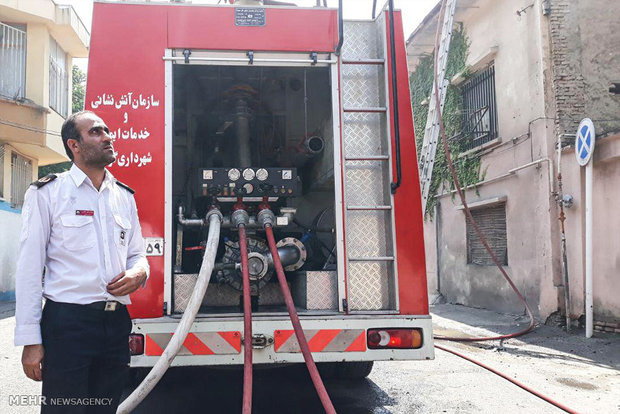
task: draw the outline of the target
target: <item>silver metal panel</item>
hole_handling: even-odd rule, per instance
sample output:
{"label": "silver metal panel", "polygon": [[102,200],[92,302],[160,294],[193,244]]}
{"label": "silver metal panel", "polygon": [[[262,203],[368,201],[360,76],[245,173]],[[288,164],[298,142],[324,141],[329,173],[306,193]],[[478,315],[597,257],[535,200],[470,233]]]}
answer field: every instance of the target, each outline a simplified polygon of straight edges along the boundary
{"label": "silver metal panel", "polygon": [[347,228],[347,253],[349,257],[373,257],[392,256],[391,241],[391,216],[390,211],[353,211],[348,213]]}
{"label": "silver metal panel", "polygon": [[389,192],[389,183],[385,178],[386,175],[385,170],[387,162],[383,161],[347,161],[345,170],[346,202],[347,205],[384,205],[389,204],[388,196]]}
{"label": "silver metal panel", "polygon": [[372,155],[382,155],[387,154],[386,148],[385,115],[380,113],[345,113],[343,131],[345,137],[344,148],[345,157],[362,157]]}
{"label": "silver metal panel", "polygon": [[[173,246],[172,239],[172,208],[169,206],[172,201],[172,128],[173,100],[172,62],[168,61],[164,63],[165,71],[165,96],[164,100],[165,114],[165,164],[168,168],[165,168],[165,197],[164,201],[165,207],[165,214],[164,218],[165,222],[164,233],[164,302],[167,304],[166,311],[169,316],[172,312],[172,254],[168,252],[168,247]],[[171,56],[171,49],[165,49],[165,56]]]}
{"label": "silver metal panel", "polygon": [[[241,292],[226,284],[217,284],[213,283],[208,286],[202,305],[211,306],[238,306],[240,303]],[[188,304],[197,280],[198,274],[174,274],[174,290],[173,294],[174,300],[174,307],[173,311],[176,313],[184,312]],[[284,305],[284,300],[278,283],[269,283],[260,290],[259,301],[259,305]]]}
{"label": "silver metal panel", "polygon": [[344,41],[342,51],[343,59],[349,60],[358,59],[372,59],[383,58],[383,53],[377,40],[376,28],[373,21],[366,22],[354,21],[344,21]]}
{"label": "silver metal panel", "polygon": [[392,302],[391,298],[393,294],[390,281],[392,272],[391,269],[393,265],[389,262],[349,262],[348,271],[349,297],[349,309],[353,311],[356,310],[381,310],[390,309]]}
{"label": "silver metal panel", "polygon": [[348,107],[381,107],[385,101],[383,84],[384,74],[384,70],[383,66],[373,65],[343,65],[341,69],[342,70],[343,86],[342,90],[343,94],[343,106]]}
{"label": "silver metal panel", "polygon": [[292,290],[294,301],[296,305],[309,310],[338,310],[338,280],[336,271],[308,271],[306,272],[300,272],[293,281],[292,286]]}

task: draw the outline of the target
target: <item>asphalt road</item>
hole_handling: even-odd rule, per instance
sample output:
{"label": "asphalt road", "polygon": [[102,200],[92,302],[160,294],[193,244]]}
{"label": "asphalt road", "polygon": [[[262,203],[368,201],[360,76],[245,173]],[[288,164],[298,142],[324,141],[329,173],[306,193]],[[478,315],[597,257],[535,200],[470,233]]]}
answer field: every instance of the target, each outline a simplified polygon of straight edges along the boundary
{"label": "asphalt road", "polygon": [[[462,359],[438,350],[434,361],[376,363],[369,378],[361,381],[327,380],[326,386],[338,413],[497,413],[553,413],[561,411],[504,380]],[[603,413],[620,413],[620,336],[601,336],[587,341],[578,333],[567,335],[558,329],[544,326],[521,340],[505,341],[500,348],[497,342],[481,344],[445,344],[474,358],[479,359],[580,412]],[[169,371],[154,391],[135,412],[140,413],[193,413],[197,411],[217,413],[241,413],[242,371],[197,368],[177,368]],[[280,369],[256,369],[254,378],[253,413],[322,413],[321,406],[304,366],[296,366]],[[0,413],[31,413],[40,410],[37,405],[9,406],[9,395],[38,395],[41,385],[29,380],[22,374],[19,360],[21,348],[12,347],[14,320],[10,305],[0,305]],[[458,335],[509,331],[524,320],[518,317],[448,305],[433,308],[437,333]]]}

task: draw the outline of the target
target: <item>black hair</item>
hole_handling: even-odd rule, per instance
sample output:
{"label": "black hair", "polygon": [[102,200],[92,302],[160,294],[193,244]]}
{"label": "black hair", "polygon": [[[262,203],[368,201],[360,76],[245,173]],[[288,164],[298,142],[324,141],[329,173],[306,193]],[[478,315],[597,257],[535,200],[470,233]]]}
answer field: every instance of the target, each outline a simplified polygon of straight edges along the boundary
{"label": "black hair", "polygon": [[76,123],[77,119],[81,116],[85,114],[94,114],[94,112],[88,110],[84,110],[72,114],[68,117],[67,117],[62,126],[61,133],[62,141],[67,155],[73,162],[74,158],[73,154],[68,145],[68,139],[74,139],[81,143],[81,137],[80,133],[77,128]]}

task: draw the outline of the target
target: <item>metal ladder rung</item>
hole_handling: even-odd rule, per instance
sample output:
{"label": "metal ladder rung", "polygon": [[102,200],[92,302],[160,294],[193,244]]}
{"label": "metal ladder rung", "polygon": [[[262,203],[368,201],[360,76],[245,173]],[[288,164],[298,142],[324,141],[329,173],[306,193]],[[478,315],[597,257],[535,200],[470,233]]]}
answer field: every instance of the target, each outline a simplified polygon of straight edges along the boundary
{"label": "metal ladder rung", "polygon": [[382,211],[391,210],[392,208],[391,206],[387,205],[379,205],[377,206],[347,206],[346,209],[352,211]]}
{"label": "metal ladder rung", "polygon": [[368,59],[346,60],[342,60],[342,64],[353,65],[377,65],[384,64],[386,60],[382,59],[372,59]]}
{"label": "metal ladder rung", "polygon": [[390,261],[394,261],[394,257],[392,256],[381,256],[379,257],[349,257],[348,260],[351,261],[369,262]]}
{"label": "metal ladder rung", "polygon": [[349,112],[370,113],[384,113],[388,110],[387,109],[386,107],[366,107],[368,108],[360,107],[358,108],[344,107],[342,112]]}
{"label": "metal ladder rung", "polygon": [[371,156],[355,157],[346,157],[345,155],[345,161],[372,161],[385,160],[389,160],[389,156],[387,155],[369,155]]}

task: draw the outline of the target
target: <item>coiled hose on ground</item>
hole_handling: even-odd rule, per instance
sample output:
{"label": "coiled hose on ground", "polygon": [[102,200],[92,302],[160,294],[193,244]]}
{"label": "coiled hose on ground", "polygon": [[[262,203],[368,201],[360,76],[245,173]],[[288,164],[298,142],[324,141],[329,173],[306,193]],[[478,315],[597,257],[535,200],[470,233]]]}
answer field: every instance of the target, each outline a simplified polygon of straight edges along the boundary
{"label": "coiled hose on ground", "polygon": [[195,287],[185,312],[172,337],[159,359],[146,377],[127,399],[122,402],[117,410],[117,414],[127,414],[134,410],[155,387],[169,367],[182,346],[198,312],[207,289],[213,268],[219,243],[221,222],[221,214],[217,211],[211,213],[207,216],[209,221],[209,232],[204,256]]}

